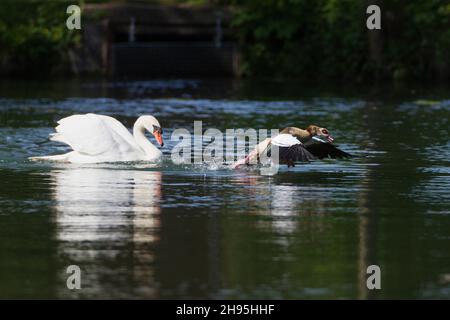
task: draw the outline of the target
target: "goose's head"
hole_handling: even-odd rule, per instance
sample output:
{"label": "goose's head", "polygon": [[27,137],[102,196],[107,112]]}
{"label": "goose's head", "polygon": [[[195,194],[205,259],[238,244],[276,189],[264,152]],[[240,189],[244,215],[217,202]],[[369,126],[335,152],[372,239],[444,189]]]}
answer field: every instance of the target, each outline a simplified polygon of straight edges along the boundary
{"label": "goose's head", "polygon": [[308,131],[311,137],[315,137],[322,138],[330,143],[333,143],[334,139],[331,135],[328,129],[320,127],[316,125],[309,125],[306,129],[306,131]]}
{"label": "goose's head", "polygon": [[159,143],[161,147],[165,145],[164,144],[162,136],[163,133],[162,128],[159,122],[155,117],[148,115],[144,116],[139,117],[138,121],[142,127],[153,135],[158,143]]}

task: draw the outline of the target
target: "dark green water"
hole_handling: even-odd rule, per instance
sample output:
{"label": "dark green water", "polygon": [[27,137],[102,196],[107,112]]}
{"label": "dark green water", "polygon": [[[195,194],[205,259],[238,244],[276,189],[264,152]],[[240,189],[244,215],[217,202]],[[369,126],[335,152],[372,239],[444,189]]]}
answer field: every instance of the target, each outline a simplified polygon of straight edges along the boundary
{"label": "dark green water", "polygon": [[[8,82],[0,86],[0,298],[290,298],[297,299],[450,298],[450,143],[449,136],[450,90],[394,88],[374,90],[364,89],[305,90],[295,84],[173,80],[134,82]],[[303,127],[313,122],[329,129],[342,149],[361,156],[349,161],[326,160],[282,170],[274,176],[261,176],[257,170],[232,171],[226,167],[213,168],[207,165],[175,165],[170,162],[171,132],[178,127],[192,128],[193,120],[204,120],[203,128],[279,128],[290,125]],[[139,114],[155,114],[165,129],[164,163],[155,168],[142,164],[71,165],[28,162],[27,156],[62,153],[66,147],[52,143],[41,144],[60,118],[76,113],[89,112],[112,115],[130,128]],[[73,264],[80,266],[82,273],[82,289],[72,291],[66,288],[66,267]],[[370,291],[366,287],[366,268],[373,263],[381,267],[381,290]]]}

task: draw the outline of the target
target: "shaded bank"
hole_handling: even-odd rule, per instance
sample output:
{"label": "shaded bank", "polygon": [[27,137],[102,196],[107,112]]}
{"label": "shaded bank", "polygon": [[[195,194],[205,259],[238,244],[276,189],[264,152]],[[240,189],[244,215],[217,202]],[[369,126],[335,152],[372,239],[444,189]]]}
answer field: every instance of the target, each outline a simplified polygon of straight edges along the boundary
{"label": "shaded bank", "polygon": [[[240,75],[251,77],[303,78],[309,81],[329,79],[353,82],[368,82],[376,80],[415,80],[448,82],[450,78],[450,4],[443,0],[420,0],[407,3],[395,0],[301,0],[291,1],[269,0],[220,0],[208,1],[176,1],[168,6],[166,0],[159,11],[166,12],[166,8],[173,8],[175,15],[159,15],[158,19],[166,17],[168,21],[188,21],[180,19],[180,12],[200,11],[208,6],[212,12],[205,15],[206,24],[195,23],[197,29],[202,29],[200,40],[212,47],[216,46],[218,38],[239,43],[239,64],[217,70],[231,70],[222,75]],[[106,29],[112,14],[98,6],[99,10],[92,10],[88,15],[86,9],[95,3],[108,1],[81,1],[84,31],[68,31],[65,26],[67,1],[13,1],[7,0],[0,3],[0,75],[34,75],[99,73],[107,75],[112,59],[112,41],[104,41]],[[191,26],[184,25],[180,31],[156,32],[164,22],[156,26],[152,24],[157,17],[145,17],[140,26],[136,20],[135,29],[138,33],[142,25],[151,25],[146,37],[136,40],[141,44],[168,42],[175,40],[185,42],[199,41],[198,36],[193,33],[186,37]],[[381,30],[369,31],[366,27],[366,7],[372,3],[381,7]],[[223,34],[216,29],[214,12],[219,12],[224,8],[229,8],[232,13],[230,30],[226,29]],[[118,40],[128,41],[128,34],[131,24],[119,26]],[[211,60],[213,64],[220,64],[221,59],[237,60],[232,49],[231,55],[218,55],[219,59]],[[171,68],[171,76],[183,76],[183,68]],[[126,75],[128,70],[142,70],[135,66],[128,66],[120,73]],[[126,1],[132,5],[146,7],[146,2]],[[155,1],[148,1],[148,8],[155,7]],[[205,56],[209,56],[216,51],[208,49]],[[109,1],[116,6],[118,1]],[[152,71],[145,76],[153,76]],[[147,49],[143,54],[149,56]],[[190,14],[182,13],[183,17]]]}
{"label": "shaded bank", "polygon": [[109,76],[120,77],[142,76],[147,77],[165,77],[216,76],[229,77],[236,76],[238,72],[238,59],[237,44],[230,28],[231,12],[224,7],[206,5],[200,6],[160,5],[137,3],[102,3],[100,4],[87,4],[83,7],[84,19],[82,34],[83,44],[72,52],[73,69],[77,74],[94,73],[101,73]]}
{"label": "shaded bank", "polygon": [[[446,1],[437,1],[422,0],[411,2],[391,0],[346,0],[342,1],[326,0],[309,0],[287,1],[268,0],[263,2],[255,0],[234,0],[239,9],[234,21],[241,39],[245,74],[257,75],[301,76],[307,79],[317,79],[328,78],[353,80],[393,79],[399,80],[410,79],[436,79],[449,81],[450,34],[450,4]],[[381,30],[370,31],[366,27],[366,7],[371,4],[378,4],[381,9]]]}
{"label": "shaded bank", "polygon": [[39,75],[48,76],[55,73],[70,73],[70,66],[68,62],[68,55],[69,49],[81,41],[79,33],[67,30],[65,23],[67,16],[66,12],[67,2],[61,1],[23,1],[4,0],[0,2],[0,76],[16,75],[21,76],[35,76]]}

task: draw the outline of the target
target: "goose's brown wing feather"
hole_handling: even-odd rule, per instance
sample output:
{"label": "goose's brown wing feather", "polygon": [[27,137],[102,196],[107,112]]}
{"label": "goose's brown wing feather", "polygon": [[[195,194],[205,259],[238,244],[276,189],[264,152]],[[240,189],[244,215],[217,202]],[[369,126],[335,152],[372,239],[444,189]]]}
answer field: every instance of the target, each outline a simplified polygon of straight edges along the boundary
{"label": "goose's brown wing feather", "polygon": [[328,143],[316,143],[309,145],[305,146],[306,150],[310,152],[311,154],[320,159],[327,158],[347,158],[352,157],[352,155],[337,148],[333,145]]}

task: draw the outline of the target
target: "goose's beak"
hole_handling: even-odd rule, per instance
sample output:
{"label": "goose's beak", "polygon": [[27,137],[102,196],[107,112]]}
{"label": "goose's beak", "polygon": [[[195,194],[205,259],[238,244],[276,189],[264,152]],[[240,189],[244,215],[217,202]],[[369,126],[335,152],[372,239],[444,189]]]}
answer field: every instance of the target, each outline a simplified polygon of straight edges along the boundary
{"label": "goose's beak", "polygon": [[162,148],[164,145],[163,139],[161,133],[157,132],[154,132],[153,134],[155,138]]}
{"label": "goose's beak", "polygon": [[327,140],[329,143],[333,143],[334,139],[331,135],[329,135],[327,136]]}

